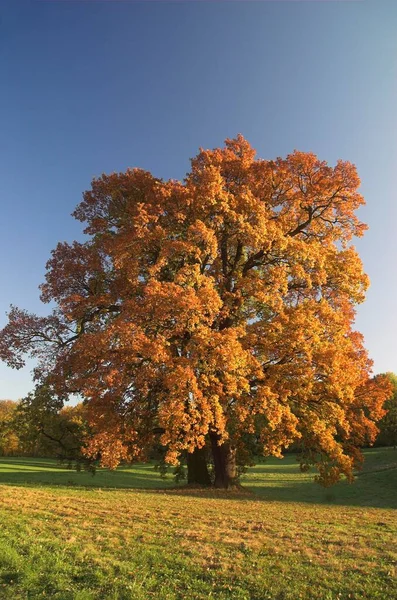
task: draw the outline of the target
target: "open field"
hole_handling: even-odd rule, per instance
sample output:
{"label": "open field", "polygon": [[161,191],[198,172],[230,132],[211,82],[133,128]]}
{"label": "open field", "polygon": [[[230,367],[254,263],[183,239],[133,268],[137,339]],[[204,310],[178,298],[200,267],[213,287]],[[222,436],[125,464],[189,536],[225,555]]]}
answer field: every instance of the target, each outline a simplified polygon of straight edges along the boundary
{"label": "open field", "polygon": [[272,459],[249,470],[242,480],[247,491],[230,493],[191,490],[175,487],[171,476],[163,482],[150,464],[120,469],[114,473],[99,471],[96,476],[68,471],[48,459],[0,458],[0,598],[17,599],[54,598],[64,600],[124,599],[139,600],[203,599],[208,598],[245,600],[346,599],[397,599],[396,573],[397,555],[397,450],[375,449],[366,452],[366,466],[353,485],[342,483],[327,490],[313,483],[311,474],[300,474],[293,455],[279,461]]}

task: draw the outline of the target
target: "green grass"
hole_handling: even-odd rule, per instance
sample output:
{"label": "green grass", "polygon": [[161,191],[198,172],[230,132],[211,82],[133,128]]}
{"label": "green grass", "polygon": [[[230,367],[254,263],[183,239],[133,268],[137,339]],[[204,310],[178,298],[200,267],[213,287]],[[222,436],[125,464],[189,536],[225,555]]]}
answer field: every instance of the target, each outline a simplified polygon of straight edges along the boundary
{"label": "green grass", "polygon": [[391,449],[375,449],[366,452],[366,466],[353,485],[342,483],[327,490],[312,482],[313,474],[301,474],[292,454],[282,461],[271,459],[249,470],[243,480],[245,491],[228,493],[191,490],[175,486],[170,476],[163,482],[150,464],[118,469],[115,474],[101,469],[95,476],[66,470],[53,461],[18,458],[0,458],[0,599],[33,599],[46,597],[62,600],[90,600],[103,599],[124,600],[228,599],[243,600],[348,599],[389,600],[397,598],[395,572],[397,557],[396,497],[397,481],[397,453]]}
{"label": "green grass", "polygon": [[244,477],[243,483],[262,498],[269,501],[322,503],[392,508],[397,509],[397,451],[392,448],[377,448],[366,450],[363,470],[357,473],[353,484],[343,481],[329,488],[324,488],[313,481],[314,472],[300,474],[295,455],[288,455],[283,460],[271,459],[250,469]]}

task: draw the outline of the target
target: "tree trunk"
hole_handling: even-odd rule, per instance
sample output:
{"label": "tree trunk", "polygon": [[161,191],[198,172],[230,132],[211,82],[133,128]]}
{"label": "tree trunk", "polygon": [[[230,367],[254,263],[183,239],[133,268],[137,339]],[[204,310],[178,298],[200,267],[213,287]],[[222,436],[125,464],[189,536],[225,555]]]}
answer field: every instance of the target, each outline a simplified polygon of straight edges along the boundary
{"label": "tree trunk", "polygon": [[196,448],[192,453],[187,453],[188,484],[197,484],[207,486],[211,486],[211,481],[210,476],[208,471],[206,455],[206,447],[200,449]]}
{"label": "tree trunk", "polygon": [[210,435],[214,466],[215,474],[214,487],[227,489],[237,483],[236,452],[235,448],[232,447],[228,441],[220,445],[218,443],[219,439],[219,435],[212,433]]}

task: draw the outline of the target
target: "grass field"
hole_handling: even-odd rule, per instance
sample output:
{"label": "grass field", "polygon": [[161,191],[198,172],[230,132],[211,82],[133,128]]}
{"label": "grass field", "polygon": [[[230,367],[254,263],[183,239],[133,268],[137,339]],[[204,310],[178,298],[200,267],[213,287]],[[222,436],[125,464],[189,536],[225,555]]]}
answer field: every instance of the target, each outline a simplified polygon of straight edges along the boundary
{"label": "grass field", "polygon": [[353,485],[342,483],[327,490],[312,482],[313,474],[300,474],[294,455],[279,461],[272,459],[250,469],[243,479],[244,491],[228,493],[191,490],[176,486],[170,476],[163,482],[150,464],[119,469],[115,472],[100,471],[94,476],[67,470],[48,460],[17,458],[0,458],[0,598],[13,599],[52,598],[66,600],[226,599],[245,600],[345,599],[394,600],[397,596],[396,574],[397,554],[397,452],[392,449],[375,449],[366,452],[366,466]]}

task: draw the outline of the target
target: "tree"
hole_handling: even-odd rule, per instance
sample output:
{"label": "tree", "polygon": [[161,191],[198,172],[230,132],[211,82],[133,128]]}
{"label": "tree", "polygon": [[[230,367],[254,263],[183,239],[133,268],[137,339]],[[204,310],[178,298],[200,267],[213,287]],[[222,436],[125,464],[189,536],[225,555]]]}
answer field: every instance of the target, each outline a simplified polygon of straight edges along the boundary
{"label": "tree", "polygon": [[246,452],[247,438],[253,437],[264,453],[279,456],[292,442],[299,442],[303,469],[314,463],[324,484],[335,482],[342,473],[351,478],[359,443],[373,440],[377,431],[373,421],[382,417],[382,404],[389,390],[386,380],[370,381],[371,364],[359,333],[353,330],[356,303],[363,302],[368,280],[351,240],[366,229],[354,213],[364,202],[357,190],[360,182],[354,165],[340,161],[332,168],[312,154],[295,151],[285,159],[259,160],[248,142],[240,135],[221,149],[199,151],[184,181],[163,181],[140,169],[95,178],[73,215],[86,224],[87,242],[59,243],[47,265],[46,281],[41,287],[43,301],[56,303],[57,307],[48,317],[38,317],[13,307],[0,337],[0,356],[11,366],[19,368],[28,352],[39,360],[35,376],[63,400],[76,391],[84,397],[93,434],[85,451],[90,455],[100,455],[102,464],[113,468],[122,460],[142,459],[157,435],[167,448],[167,461],[176,465],[182,452],[195,453],[206,446],[212,449],[216,486],[227,487],[236,481],[236,461]]}
{"label": "tree", "polygon": [[385,403],[384,406],[386,413],[379,423],[379,435],[376,442],[383,445],[392,445],[395,449],[397,446],[397,375],[391,372],[387,372],[381,376],[383,377],[387,377],[391,384],[392,388],[391,394]]}
{"label": "tree", "polygon": [[17,433],[20,441],[20,446],[25,454],[32,456],[39,456],[52,457],[69,464],[74,464],[79,470],[82,466],[88,470],[94,470],[94,457],[90,458],[83,455],[84,444],[90,433],[85,414],[85,407],[81,404],[73,406],[64,407],[61,399],[53,397],[47,386],[36,386],[35,391],[21,400],[14,414],[13,427]]}

